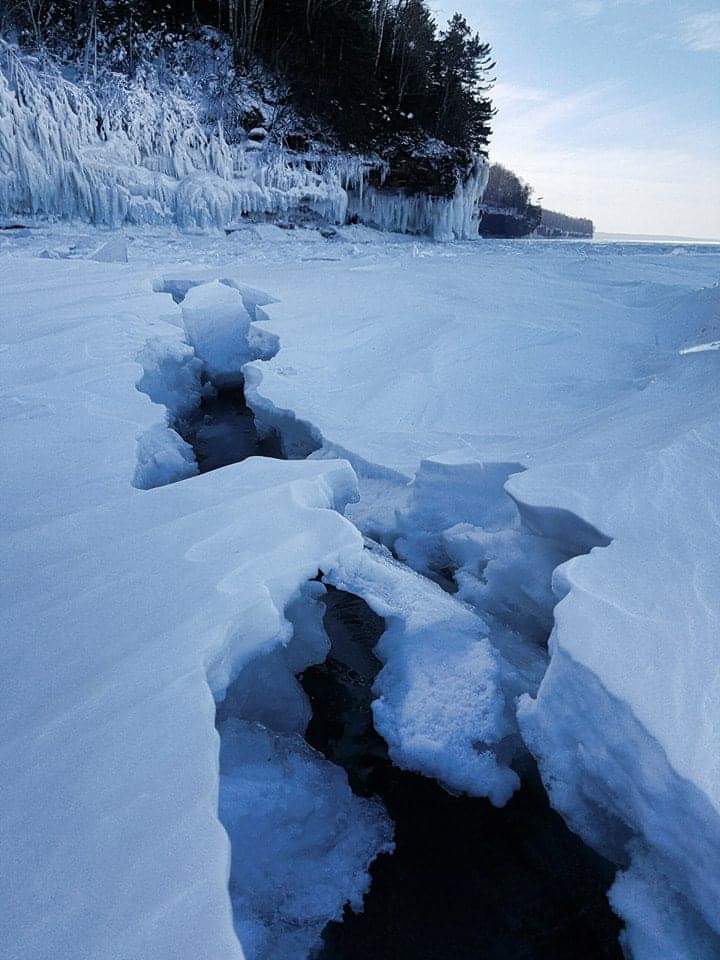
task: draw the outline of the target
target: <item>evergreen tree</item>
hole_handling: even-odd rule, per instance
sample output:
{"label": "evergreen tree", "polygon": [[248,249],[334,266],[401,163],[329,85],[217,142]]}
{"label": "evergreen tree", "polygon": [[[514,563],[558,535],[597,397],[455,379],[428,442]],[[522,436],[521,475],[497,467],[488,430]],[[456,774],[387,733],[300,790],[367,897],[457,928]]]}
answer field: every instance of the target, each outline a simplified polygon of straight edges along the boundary
{"label": "evergreen tree", "polygon": [[1,22],[5,30],[16,26],[29,46],[48,47],[64,55],[73,55],[87,74],[90,64],[97,63],[98,51],[106,64],[132,74],[149,54],[159,54],[180,37],[191,35],[204,25],[225,31],[233,42],[238,70],[247,72],[260,62],[284,80],[301,111],[335,133],[340,145],[380,151],[399,137],[419,143],[431,135],[453,148],[476,151],[487,147],[493,110],[488,95],[493,67],[488,43],[483,43],[458,13],[439,34],[425,0],[18,0]]}
{"label": "evergreen tree", "polygon": [[491,57],[489,44],[482,42],[477,34],[473,34],[464,17],[457,12],[437,39],[433,68],[433,78],[437,88],[437,100],[434,111],[434,134],[452,145],[481,148],[487,144],[490,133],[489,122],[493,115],[492,104],[486,96],[492,84],[491,73],[496,66]]}

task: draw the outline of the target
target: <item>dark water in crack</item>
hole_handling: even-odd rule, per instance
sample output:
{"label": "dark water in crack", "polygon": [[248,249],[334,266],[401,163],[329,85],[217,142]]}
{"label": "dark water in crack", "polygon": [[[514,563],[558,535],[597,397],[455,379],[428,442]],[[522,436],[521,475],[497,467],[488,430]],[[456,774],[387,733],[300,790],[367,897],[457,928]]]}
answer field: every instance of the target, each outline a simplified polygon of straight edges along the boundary
{"label": "dark water in crack", "polygon": [[193,448],[201,474],[247,459],[251,456],[282,457],[278,437],[272,436],[261,439],[258,435],[252,410],[247,406],[243,386],[220,389],[203,399],[199,408],[192,416],[177,425],[178,432]]}
{"label": "dark water in crack", "polygon": [[[372,680],[382,665],[371,651],[384,629],[384,623],[359,597],[330,588],[326,597],[325,625],[333,646],[325,663],[305,671],[300,678],[314,711],[305,739],[317,750],[346,770],[353,790],[363,796],[379,795],[395,825],[396,853],[379,857],[371,867],[372,883],[362,914],[346,909],[343,921],[328,924],[318,960],[569,960],[622,960],[617,940],[620,925],[604,898],[614,869],[582,844],[551,809],[538,777],[531,778],[502,811],[483,800],[451,796],[432,780],[394,768],[388,759],[385,743],[372,727]],[[202,473],[254,456],[283,457],[278,437],[260,438],[241,386],[209,395],[193,418],[176,426],[193,448]]]}
{"label": "dark water in crack", "polygon": [[500,811],[484,800],[450,796],[432,780],[392,767],[384,743],[372,726],[370,682],[381,665],[371,652],[385,625],[360,598],[332,589],[326,597],[325,625],[333,645],[326,663],[306,670],[300,680],[314,707],[307,741],[334,763],[344,766],[356,794],[380,796],[395,824],[397,852],[377,858],[372,868],[372,884],[361,915],[346,909],[343,921],[327,925],[320,960],[484,960],[619,960],[622,956],[617,940],[620,925],[604,897],[613,877],[613,868],[572,834],[551,807],[536,776]]}

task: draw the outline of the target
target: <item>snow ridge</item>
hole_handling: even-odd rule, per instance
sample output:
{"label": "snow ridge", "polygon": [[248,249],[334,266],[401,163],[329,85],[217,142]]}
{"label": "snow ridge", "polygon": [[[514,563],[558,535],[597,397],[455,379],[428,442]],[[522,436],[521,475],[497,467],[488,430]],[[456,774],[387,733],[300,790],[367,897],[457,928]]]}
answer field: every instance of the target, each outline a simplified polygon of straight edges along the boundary
{"label": "snow ridge", "polygon": [[[559,248],[546,252],[506,245],[477,263],[478,281],[468,280],[466,264],[368,262],[346,273],[328,267],[329,280],[350,305],[337,320],[327,312],[318,320],[284,304],[270,307],[271,328],[281,336],[295,377],[274,361],[253,386],[253,401],[271,414],[274,404],[316,421],[322,445],[313,457],[330,457],[342,449],[358,473],[362,498],[347,511],[360,528],[423,573],[452,589],[486,624],[495,663],[494,688],[505,699],[504,734],[493,747],[497,761],[521,765],[524,748],[536,757],[552,803],[587,842],[616,863],[621,871],[611,897],[628,927],[624,937],[636,960],[656,960],[659,942],[671,960],[720,956],[717,758],[717,489],[717,351],[687,349],[717,340],[718,285],[704,287],[717,271],[717,257],[675,250]],[[387,734],[402,742],[402,696]],[[402,757],[396,744],[393,757],[416,770],[410,735]],[[537,303],[539,270],[552,290]],[[535,316],[517,310],[518,303],[532,303]],[[452,677],[440,672],[442,689],[452,686]],[[316,308],[317,298],[308,291],[303,303]],[[430,773],[451,785],[449,771]],[[393,702],[383,688],[384,711]]]}
{"label": "snow ridge", "polygon": [[[301,960],[319,944],[322,930],[331,919],[340,920],[346,903],[359,910],[370,882],[368,868],[379,853],[393,851],[392,826],[380,801],[357,798],[350,789],[345,773],[312,750],[303,739],[311,711],[296,675],[325,658],[330,644],[322,624],[322,584],[307,581],[293,594],[282,613],[276,607],[278,629],[271,645],[264,644],[253,657],[237,662],[227,648],[208,667],[208,682],[218,704],[217,727],[220,739],[219,815],[230,840],[232,853],[229,883],[236,932],[247,960]],[[248,361],[272,357],[277,350],[277,339],[252,327],[259,305],[271,299],[261,292],[229,280],[202,282],[156,282],[155,289],[173,293],[180,304],[185,335],[190,344],[186,351],[161,351],[152,340],[142,355],[146,368],[141,383],[152,388],[176,417],[185,414],[199,403],[201,374],[205,391],[243,384],[243,367]],[[328,490],[328,509],[341,513],[347,499],[355,498],[355,485],[346,481]]]}

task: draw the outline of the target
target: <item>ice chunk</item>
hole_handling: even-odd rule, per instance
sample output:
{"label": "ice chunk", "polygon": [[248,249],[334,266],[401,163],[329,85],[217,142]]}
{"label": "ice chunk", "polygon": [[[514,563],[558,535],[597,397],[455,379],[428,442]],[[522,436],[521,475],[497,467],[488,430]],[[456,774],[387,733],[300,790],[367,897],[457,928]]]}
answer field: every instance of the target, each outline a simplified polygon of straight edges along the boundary
{"label": "ice chunk", "polygon": [[251,318],[246,309],[239,291],[218,281],[191,287],[182,303],[183,322],[188,340],[194,348],[197,355],[204,363],[208,376],[217,386],[242,384],[242,366],[254,357],[248,342]]}
{"label": "ice chunk", "polygon": [[143,368],[143,373],[137,384],[138,389],[149,396],[152,401],[165,407],[173,417],[184,417],[199,406],[202,398],[202,386],[201,381],[202,363],[195,354],[193,348],[175,338],[150,337],[136,358]]}
{"label": "ice chunk", "polygon": [[455,571],[459,597],[484,613],[492,616],[527,639],[543,644],[550,635],[556,598],[551,587],[554,569],[569,559],[571,553],[558,541],[534,535],[520,529],[487,531],[469,524],[458,524],[443,532],[442,540],[448,557]]}
{"label": "ice chunk", "polygon": [[631,866],[618,874],[609,895],[612,907],[628,925],[621,935],[621,941],[632,960],[691,960],[715,960],[720,954],[720,935],[712,933],[680,893],[676,890],[646,852],[638,849],[633,852]]}
{"label": "ice chunk", "polygon": [[236,927],[247,960],[305,960],[319,943],[322,930],[328,921],[340,919],[346,902],[359,911],[370,880],[367,867],[379,853],[393,850],[391,824],[379,802],[353,796],[345,773],[309,747],[299,735],[277,734],[260,725],[232,718],[220,724],[220,817],[230,837],[232,848],[230,888]]}
{"label": "ice chunk", "polygon": [[134,486],[145,490],[171,483],[194,475],[199,471],[192,447],[173,430],[162,425],[155,425],[138,436],[137,451],[137,463],[134,480]]}
{"label": "ice chunk", "polygon": [[247,663],[232,683],[218,709],[218,715],[221,719],[233,717],[260,723],[276,732],[304,735],[312,713],[310,705],[296,676],[305,669],[324,660],[330,645],[323,623],[324,606],[319,602],[326,591],[324,585],[316,581],[305,582],[284,611],[292,630],[286,642],[276,644],[270,651],[264,651]]}
{"label": "ice chunk", "polygon": [[439,780],[451,790],[488,797],[497,806],[503,805],[519,785],[518,776],[507,766],[512,754],[505,741],[515,730],[501,687],[501,665],[487,638],[487,626],[474,613],[431,582],[386,557],[366,551],[353,563],[330,572],[328,579],[337,586],[362,597],[389,624],[374,652],[385,665],[375,680],[373,710],[375,727],[387,742],[393,762]]}
{"label": "ice chunk", "polygon": [[[397,511],[395,551],[415,569],[437,580],[450,590],[455,590],[457,599],[471,605],[486,624],[490,642],[499,655],[499,678],[507,704],[513,704],[519,695],[537,690],[547,664],[545,646],[551,627],[555,598],[551,586],[554,569],[572,554],[563,544],[550,538],[533,535],[524,528],[516,505],[503,488],[508,477],[521,468],[517,463],[477,463],[459,452],[423,461],[413,482],[408,487],[408,503]],[[514,730],[512,751],[507,736],[507,757],[522,750],[518,732]]]}
{"label": "ice chunk", "polygon": [[482,463],[459,452],[441,456],[422,461],[410,487],[410,499],[407,507],[399,516],[397,549],[417,570],[426,570],[444,566],[449,560],[442,541],[444,532],[459,524],[466,524],[490,531],[495,531],[518,526],[517,507],[504,491],[504,483],[511,474],[523,468],[518,463]]}
{"label": "ice chunk", "polygon": [[128,263],[128,256],[127,241],[125,237],[119,236],[106,241],[91,256],[92,259],[100,262],[107,262]]}

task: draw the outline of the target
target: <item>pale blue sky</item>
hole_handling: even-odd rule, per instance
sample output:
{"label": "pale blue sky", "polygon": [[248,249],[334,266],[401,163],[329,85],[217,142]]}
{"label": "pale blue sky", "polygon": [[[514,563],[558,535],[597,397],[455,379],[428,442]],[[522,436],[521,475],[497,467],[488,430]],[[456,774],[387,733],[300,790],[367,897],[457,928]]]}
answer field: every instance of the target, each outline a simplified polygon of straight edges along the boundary
{"label": "pale blue sky", "polygon": [[493,47],[498,79],[494,97],[498,109],[491,148],[491,158],[507,165],[532,183],[545,206],[569,213],[591,216],[600,231],[664,234],[720,238],[720,2],[716,0],[537,0],[443,0],[434,7],[439,22],[457,8]]}

